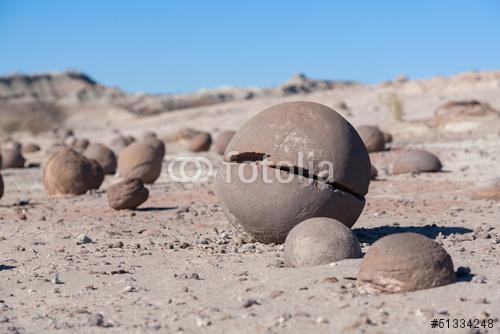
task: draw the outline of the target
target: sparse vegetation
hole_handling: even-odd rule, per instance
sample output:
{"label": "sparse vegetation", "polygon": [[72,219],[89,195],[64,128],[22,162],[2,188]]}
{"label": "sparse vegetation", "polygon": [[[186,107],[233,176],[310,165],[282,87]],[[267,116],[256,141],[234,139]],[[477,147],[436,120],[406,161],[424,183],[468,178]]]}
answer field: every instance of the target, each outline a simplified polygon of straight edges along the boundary
{"label": "sparse vegetation", "polygon": [[385,106],[390,112],[394,121],[398,122],[402,122],[404,117],[404,103],[402,99],[396,92],[391,92],[386,94],[378,96],[379,102]]}

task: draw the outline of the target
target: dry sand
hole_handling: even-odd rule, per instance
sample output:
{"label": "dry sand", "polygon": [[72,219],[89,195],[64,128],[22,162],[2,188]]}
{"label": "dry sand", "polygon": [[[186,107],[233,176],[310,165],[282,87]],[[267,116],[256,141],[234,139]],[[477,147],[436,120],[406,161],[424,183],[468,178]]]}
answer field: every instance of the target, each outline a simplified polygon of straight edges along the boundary
{"label": "dry sand", "polygon": [[[353,228],[365,251],[377,239],[387,234],[410,231],[424,234],[443,244],[452,257],[456,268],[469,267],[472,273],[461,276],[455,284],[428,290],[392,295],[362,294],[356,286],[355,279],[361,260],[346,260],[330,265],[296,269],[283,267],[282,245],[242,244],[225,218],[214,195],[212,182],[186,184],[173,182],[165,173],[150,189],[150,199],[137,211],[116,212],[107,206],[105,190],[115,179],[108,175],[100,191],[70,198],[49,198],[43,191],[40,167],[4,170],[5,194],[0,203],[0,332],[11,333],[138,333],[149,332],[172,333],[432,333],[437,332],[476,333],[468,328],[443,330],[431,329],[431,319],[494,319],[495,324],[490,333],[500,333],[500,271],[498,255],[500,247],[500,203],[469,198],[472,191],[500,173],[500,119],[450,123],[444,128],[431,128],[424,123],[439,105],[453,99],[477,98],[500,110],[500,75],[471,73],[452,77],[385,85],[364,85],[291,97],[255,99],[183,110],[142,118],[125,114],[104,114],[97,108],[77,112],[67,121],[77,135],[105,142],[112,138],[110,127],[138,136],[146,130],[166,134],[188,126],[213,132],[237,128],[254,114],[269,106],[289,100],[309,100],[335,107],[342,100],[349,106],[349,110],[338,110],[355,125],[376,124],[395,135],[391,150],[371,154],[372,163],[379,169],[379,179],[371,183],[365,210]],[[394,176],[389,174],[391,163],[400,151],[408,148],[423,148],[437,154],[443,162],[444,173]],[[405,105],[404,122],[396,122],[381,100],[390,92],[396,92]],[[187,154],[178,146],[168,145],[164,168],[174,157]],[[21,141],[37,140],[47,147],[51,140],[48,135],[32,136],[19,134]],[[41,152],[26,156],[30,162],[44,161],[45,157]],[[85,234],[92,239],[91,243],[76,245],[79,234]],[[199,155],[216,162],[219,158],[213,151]]]}

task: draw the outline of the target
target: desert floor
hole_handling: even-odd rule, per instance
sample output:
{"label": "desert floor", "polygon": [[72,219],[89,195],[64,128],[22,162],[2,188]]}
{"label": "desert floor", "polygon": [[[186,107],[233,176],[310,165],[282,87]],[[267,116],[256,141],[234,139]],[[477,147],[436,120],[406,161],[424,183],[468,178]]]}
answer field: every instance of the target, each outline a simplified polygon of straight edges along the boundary
{"label": "desert floor", "polygon": [[[288,100],[309,100],[335,107],[340,100],[346,102],[350,110],[338,110],[355,125],[376,124],[394,135],[390,150],[371,154],[372,163],[379,169],[379,178],[371,183],[366,207],[353,229],[366,251],[374,241],[387,234],[410,231],[426,235],[441,243],[452,257],[455,267],[470,267],[471,273],[460,276],[457,283],[433,289],[399,294],[367,294],[359,291],[355,279],[362,259],[346,260],[328,265],[304,268],[284,268],[282,246],[240,242],[221,210],[213,191],[212,181],[201,183],[180,183],[172,181],[166,173],[150,188],[150,199],[135,211],[115,211],[107,206],[105,188],[115,180],[109,175],[99,191],[75,197],[50,198],[44,192],[40,167],[2,170],[6,191],[0,205],[0,332],[11,333],[125,333],[159,332],[166,333],[350,333],[431,333],[435,332],[476,333],[471,329],[431,329],[431,319],[495,319],[494,329],[480,329],[481,332],[500,333],[500,203],[487,200],[471,200],[470,194],[493,177],[500,177],[500,119],[451,123],[439,128],[428,126],[425,122],[439,105],[449,100],[478,98],[500,109],[500,80],[472,80],[467,76],[388,85],[366,85],[299,96],[234,102],[173,112],[144,118],[107,114],[98,119],[98,108],[81,111],[67,121],[77,135],[103,142],[111,138],[111,127],[136,135],[149,131],[165,134],[188,126],[212,132],[237,128],[254,114],[272,105]],[[391,163],[398,154],[409,148],[424,148],[438,155],[444,164],[444,172],[415,175],[390,175]],[[405,104],[404,121],[396,122],[379,98],[389,92],[397,92]],[[167,144],[164,171],[174,157],[188,155],[181,146]],[[21,142],[36,141],[47,147],[51,140],[48,135],[19,134]],[[77,236],[83,233],[91,237],[92,243],[76,245]],[[44,163],[45,153],[27,155],[28,161]],[[216,161],[220,159],[213,151],[197,155]]]}

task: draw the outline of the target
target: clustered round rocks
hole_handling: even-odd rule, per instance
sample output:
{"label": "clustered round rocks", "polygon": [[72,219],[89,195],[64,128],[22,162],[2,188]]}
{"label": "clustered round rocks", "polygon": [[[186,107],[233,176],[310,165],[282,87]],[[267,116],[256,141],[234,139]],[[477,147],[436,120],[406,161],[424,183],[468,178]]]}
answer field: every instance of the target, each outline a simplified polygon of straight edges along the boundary
{"label": "clustered round rocks", "polygon": [[414,173],[435,172],[439,172],[442,168],[442,164],[438,157],[431,153],[427,151],[415,149],[408,151],[404,152],[395,160],[392,171],[393,174]]}
{"label": "clustered round rocks", "polygon": [[145,188],[143,183],[140,179],[135,178],[125,179],[107,188],[107,195],[108,203],[110,207],[116,210],[131,209],[135,209],[147,200],[149,195],[149,192],[147,188]]}
{"label": "clustered round rocks", "polygon": [[375,291],[392,293],[418,290],[431,288],[445,285],[455,282],[456,277],[452,260],[449,254],[436,242],[422,235],[414,233],[399,233],[384,237],[374,243],[365,255],[361,264],[357,279],[359,285],[368,291]]}
{"label": "clustered round rocks", "polygon": [[291,231],[286,238],[284,246],[284,256],[285,266],[294,267],[312,266],[326,264],[350,258],[360,258],[362,255],[361,247],[356,237],[350,228],[339,222],[334,219],[321,217],[307,219],[296,226]]}
{"label": "clustered round rocks", "polygon": [[[371,164],[367,150],[355,129],[335,111],[321,104],[310,102],[292,102],[278,105],[262,111],[243,125],[236,133],[226,149],[226,154],[223,158],[223,164],[216,177],[215,192],[228,219],[247,239],[253,239],[265,243],[283,243],[289,231],[303,220],[316,217],[334,218],[350,228],[356,222],[364,207],[371,176]],[[244,181],[252,177],[256,178],[251,182]],[[279,182],[285,178],[289,182]]]}

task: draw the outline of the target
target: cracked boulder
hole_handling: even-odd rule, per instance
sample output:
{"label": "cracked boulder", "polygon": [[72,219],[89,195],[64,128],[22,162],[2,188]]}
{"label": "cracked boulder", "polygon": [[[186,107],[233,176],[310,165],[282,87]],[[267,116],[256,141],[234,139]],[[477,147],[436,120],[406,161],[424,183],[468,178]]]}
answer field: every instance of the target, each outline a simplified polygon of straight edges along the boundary
{"label": "cracked boulder", "polygon": [[350,258],[360,258],[362,255],[361,247],[354,233],[347,227],[334,219],[328,218],[320,217],[306,220],[294,227],[287,236],[284,246],[284,256],[285,266],[292,267],[297,267],[321,265],[339,261]]}
{"label": "cracked boulder", "polygon": [[439,158],[433,154],[427,151],[415,149],[408,151],[404,152],[395,160],[392,171],[392,174],[417,173],[432,172],[438,172],[442,170],[442,164]]}
{"label": "cracked boulder", "polygon": [[216,194],[229,221],[247,238],[266,243],[283,243],[290,230],[304,220],[315,217],[326,217],[336,219],[348,227],[353,226],[363,209],[371,175],[371,166],[367,150],[355,129],[335,111],[321,104],[309,102],[292,102],[278,105],[265,110],[251,119],[240,128],[229,143],[216,177],[215,186]]}
{"label": "cracked boulder", "polygon": [[373,244],[366,253],[361,264],[357,279],[358,284],[363,290],[371,292],[384,292],[391,293],[421,290],[450,284],[456,281],[456,277],[452,260],[449,254],[436,242],[422,235],[414,233],[401,233],[390,235],[382,238]]}

